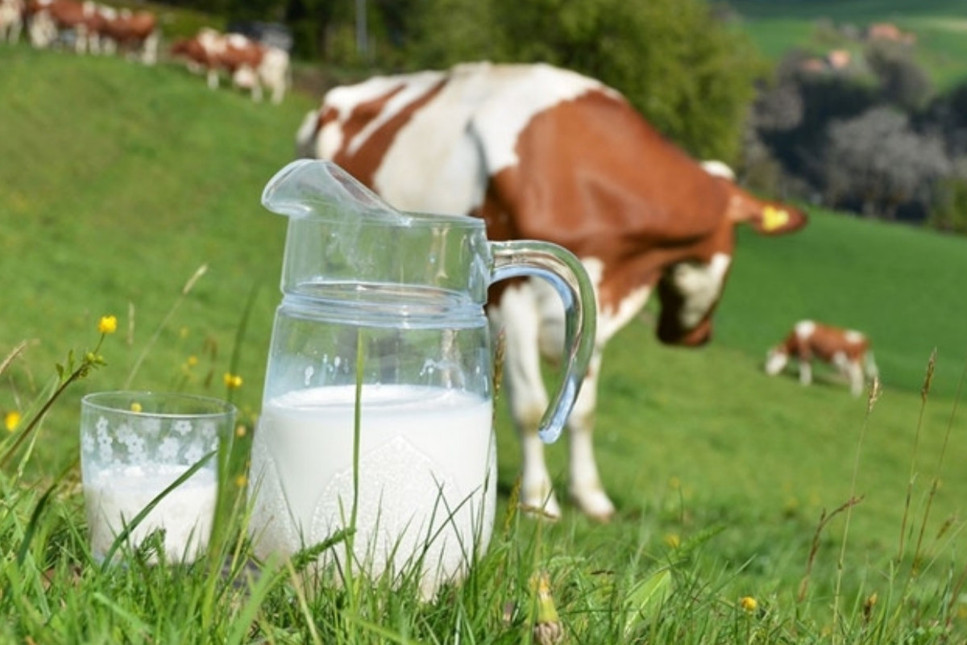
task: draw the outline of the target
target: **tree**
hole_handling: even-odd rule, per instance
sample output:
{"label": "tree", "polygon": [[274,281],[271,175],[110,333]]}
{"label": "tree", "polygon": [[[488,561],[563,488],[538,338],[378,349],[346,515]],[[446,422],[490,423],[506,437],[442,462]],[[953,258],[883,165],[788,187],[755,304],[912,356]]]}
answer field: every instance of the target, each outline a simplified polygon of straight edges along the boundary
{"label": "tree", "polygon": [[908,117],[893,108],[879,106],[855,118],[831,123],[828,130],[823,167],[825,171],[825,195],[828,205],[856,207],[866,215],[894,218],[900,206],[914,204],[925,212],[929,209],[938,180],[947,175],[951,168],[942,143],[937,137],[920,135],[910,128]]}
{"label": "tree", "polygon": [[415,67],[443,67],[460,61],[486,59],[502,62],[547,62],[592,76],[621,91],[658,129],[698,157],[734,160],[738,155],[742,125],[754,94],[753,79],[762,69],[747,40],[714,20],[707,3],[699,0],[475,0],[423,0],[416,5],[408,48],[408,62]]}
{"label": "tree", "polygon": [[919,109],[929,100],[932,91],[930,81],[925,71],[913,61],[910,47],[906,44],[877,40],[870,44],[865,54],[866,61],[879,79],[880,89],[886,102],[896,105],[909,112]]}
{"label": "tree", "polygon": [[407,37],[403,44],[405,64],[408,69],[440,69],[456,63],[499,58],[496,41],[499,33],[491,0],[420,0],[415,4],[406,24]]}

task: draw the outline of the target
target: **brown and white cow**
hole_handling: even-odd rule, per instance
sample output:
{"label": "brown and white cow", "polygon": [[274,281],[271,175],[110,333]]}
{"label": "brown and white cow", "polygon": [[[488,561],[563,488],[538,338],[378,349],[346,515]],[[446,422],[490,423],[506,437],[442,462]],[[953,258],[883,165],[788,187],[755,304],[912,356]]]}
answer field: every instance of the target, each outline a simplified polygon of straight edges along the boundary
{"label": "brown and white cow", "polygon": [[[654,291],[663,303],[656,333],[663,342],[698,346],[710,338],[712,316],[731,264],[735,225],[746,222],[761,233],[776,234],[799,229],[807,220],[800,210],[753,197],[725,178],[713,175],[664,138],[615,90],[579,74],[545,65],[497,65],[476,62],[451,69],[373,78],[357,85],[334,88],[326,94],[318,111],[308,114],[296,137],[300,154],[333,160],[401,210],[471,214],[486,219],[490,239],[544,239],[567,247],[582,260],[597,290],[598,322],[592,362],[569,420],[570,492],[577,505],[590,516],[605,520],[615,509],[601,485],[592,447],[592,427],[602,355],[606,342],[639,312]],[[523,462],[521,502],[552,517],[560,514],[536,429],[549,400],[540,375],[540,353],[560,355],[563,335],[563,309],[550,287],[541,280],[523,281],[493,291],[489,313],[494,325],[504,329],[507,344],[504,374],[512,413],[522,440]]]}
{"label": "brown and white cow", "polygon": [[144,64],[151,65],[157,63],[158,45],[160,38],[156,15],[148,11],[141,11],[133,12],[129,10],[115,11],[102,10],[102,21],[98,23],[98,33],[105,51],[112,53],[116,51],[128,52],[137,56]]}
{"label": "brown and white cow", "polygon": [[28,26],[28,34],[32,45],[36,48],[50,48],[63,32],[71,35],[76,53],[83,53],[89,50],[89,39],[92,30],[89,22],[97,17],[92,6],[86,6],[81,2],[74,0],[28,0],[24,12]]}
{"label": "brown and white cow", "polygon": [[878,369],[867,337],[861,332],[832,326],[809,320],[802,320],[795,325],[783,342],[769,351],[764,370],[770,375],[776,375],[784,369],[790,357],[797,359],[800,381],[804,386],[812,383],[812,361],[817,359],[833,366],[848,380],[852,394],[857,397],[862,393],[866,381],[878,378]]}
{"label": "brown and white cow", "polygon": [[208,85],[212,90],[219,86],[219,74],[223,71],[229,75],[234,86],[251,90],[253,100],[261,100],[264,87],[271,91],[273,103],[281,103],[289,83],[289,55],[285,50],[259,43],[240,34],[224,34],[205,27],[194,38],[177,41],[171,47],[172,55],[186,60],[190,68],[206,73]]}

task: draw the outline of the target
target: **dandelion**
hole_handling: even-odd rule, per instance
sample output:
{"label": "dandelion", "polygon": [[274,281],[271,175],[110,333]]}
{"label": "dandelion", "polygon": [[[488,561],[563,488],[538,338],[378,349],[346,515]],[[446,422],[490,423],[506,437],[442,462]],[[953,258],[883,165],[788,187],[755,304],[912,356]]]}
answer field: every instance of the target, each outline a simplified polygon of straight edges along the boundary
{"label": "dandelion", "polygon": [[4,417],[4,425],[8,432],[13,432],[17,428],[20,422],[21,418],[21,414],[17,411],[9,411]]}
{"label": "dandelion", "polygon": [[235,436],[239,438],[243,437],[247,434],[247,430],[245,426],[239,423],[235,430]]}
{"label": "dandelion", "polygon": [[131,403],[130,410],[135,413],[141,413],[143,409],[141,404],[140,403],[135,401]]}
{"label": "dandelion", "polygon": [[194,355],[190,355],[187,359],[186,365],[190,368],[191,367],[193,367],[197,365],[199,361],[198,357]]}
{"label": "dandelion", "polygon": [[230,389],[237,389],[241,387],[243,382],[242,377],[238,375],[228,372],[224,374],[224,382],[226,386]]}
{"label": "dandelion", "polygon": [[102,334],[112,334],[116,332],[118,324],[117,317],[113,315],[107,315],[100,318],[98,325],[98,331]]}
{"label": "dandelion", "polygon": [[740,599],[740,607],[745,611],[749,613],[754,612],[758,608],[758,604],[757,600],[753,597],[749,596],[745,596]]}

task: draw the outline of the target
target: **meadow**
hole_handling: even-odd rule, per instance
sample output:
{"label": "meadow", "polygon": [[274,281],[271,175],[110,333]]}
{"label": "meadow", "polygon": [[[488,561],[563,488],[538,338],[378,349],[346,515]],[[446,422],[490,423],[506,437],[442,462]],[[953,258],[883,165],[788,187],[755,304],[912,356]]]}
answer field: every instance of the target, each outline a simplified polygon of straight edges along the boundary
{"label": "meadow", "polygon": [[[232,91],[209,92],[201,79],[167,63],[150,69],[117,59],[83,58],[19,46],[0,49],[0,273],[6,279],[0,329],[0,362],[25,342],[0,373],[0,415],[19,410],[27,420],[57,381],[55,364],[82,357],[99,342],[98,319],[113,313],[121,324],[98,348],[106,363],[65,390],[16,458],[0,471],[0,634],[4,640],[44,642],[138,642],[538,643],[534,625],[556,621],[571,643],[941,643],[967,640],[967,563],[964,559],[967,442],[959,392],[967,363],[966,239],[813,211],[810,226],[794,237],[767,239],[742,230],[733,272],[717,315],[715,341],[700,350],[666,348],[654,341],[649,309],[610,344],[602,377],[596,441],[604,480],[620,511],[607,526],[589,522],[567,504],[560,522],[544,523],[518,513],[513,501],[519,459],[514,433],[503,410],[498,418],[499,506],[494,539],[468,581],[423,604],[412,589],[356,583],[341,589],[307,575],[298,561],[252,564],[244,539],[244,506],[226,514],[209,556],[191,567],[151,566],[144,552],[127,553],[122,567],[99,567],[90,559],[76,459],[79,398],[86,392],[115,388],[173,389],[232,398],[242,410],[233,473],[224,480],[231,500],[260,404],[264,363],[278,290],[285,220],[261,209],[258,197],[267,179],[292,158],[295,128],[316,97],[294,94],[280,106],[257,104]],[[803,316],[861,328],[873,338],[884,386],[876,401],[855,398],[826,370],[813,388],[801,388],[792,372],[770,379],[760,370],[765,351]],[[532,579],[546,573],[558,617],[541,610]],[[563,494],[566,445],[549,447],[552,471]],[[224,373],[241,375],[242,387],[226,390]],[[8,432],[0,451],[18,435]]]}

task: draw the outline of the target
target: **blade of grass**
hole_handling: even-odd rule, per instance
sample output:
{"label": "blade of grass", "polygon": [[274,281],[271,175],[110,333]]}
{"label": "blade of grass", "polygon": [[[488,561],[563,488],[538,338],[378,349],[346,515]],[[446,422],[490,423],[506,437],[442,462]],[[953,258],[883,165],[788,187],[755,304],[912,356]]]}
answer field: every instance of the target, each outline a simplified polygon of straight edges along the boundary
{"label": "blade of grass", "polygon": [[151,349],[155,344],[163,330],[180,305],[197,282],[207,271],[207,264],[202,264],[192,275],[186,282],[172,305],[137,358],[124,384],[124,389],[129,389],[133,380]]}
{"label": "blade of grass", "polygon": [[77,465],[79,461],[79,457],[77,457],[64,469],[60,472],[54,480],[41,496],[33,510],[19,547],[17,551],[17,563],[22,565],[29,549],[30,544],[37,529],[40,518],[47,505],[51,496],[69,472],[73,470]]}

